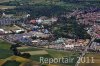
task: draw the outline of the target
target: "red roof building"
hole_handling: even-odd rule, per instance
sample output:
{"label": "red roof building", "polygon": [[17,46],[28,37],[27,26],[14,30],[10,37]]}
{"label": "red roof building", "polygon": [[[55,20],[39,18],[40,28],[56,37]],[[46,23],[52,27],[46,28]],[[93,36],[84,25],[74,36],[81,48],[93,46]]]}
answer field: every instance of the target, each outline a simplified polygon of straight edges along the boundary
{"label": "red roof building", "polygon": [[30,20],[30,23],[35,24],[36,22],[36,20]]}

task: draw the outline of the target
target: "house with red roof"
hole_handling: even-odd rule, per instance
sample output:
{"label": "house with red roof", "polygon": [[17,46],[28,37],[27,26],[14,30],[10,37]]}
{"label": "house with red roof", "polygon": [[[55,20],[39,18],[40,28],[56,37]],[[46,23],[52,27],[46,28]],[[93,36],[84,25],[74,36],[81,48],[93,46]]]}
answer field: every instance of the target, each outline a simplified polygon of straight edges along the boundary
{"label": "house with red roof", "polygon": [[30,20],[30,23],[35,24],[36,22],[36,20]]}

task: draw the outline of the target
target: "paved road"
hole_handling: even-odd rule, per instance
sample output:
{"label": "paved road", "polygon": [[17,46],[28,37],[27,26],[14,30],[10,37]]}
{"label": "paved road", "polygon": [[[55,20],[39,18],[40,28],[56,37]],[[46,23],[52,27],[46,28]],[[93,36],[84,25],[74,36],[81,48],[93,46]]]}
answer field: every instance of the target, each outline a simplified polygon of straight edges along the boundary
{"label": "paved road", "polygon": [[[95,39],[95,37],[91,37],[93,38],[91,40],[82,53],[79,57],[82,57],[86,54],[87,50],[88,50]],[[79,66],[80,63],[77,63],[79,62],[79,58],[78,60],[75,66]]]}

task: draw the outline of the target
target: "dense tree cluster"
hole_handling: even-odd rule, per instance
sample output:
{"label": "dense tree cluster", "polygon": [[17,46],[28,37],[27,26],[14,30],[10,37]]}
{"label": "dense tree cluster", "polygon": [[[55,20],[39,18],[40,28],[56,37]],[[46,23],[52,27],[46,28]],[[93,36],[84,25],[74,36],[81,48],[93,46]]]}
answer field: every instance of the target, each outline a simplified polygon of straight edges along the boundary
{"label": "dense tree cluster", "polygon": [[100,39],[95,39],[94,42],[100,43]]}
{"label": "dense tree cluster", "polygon": [[60,15],[67,11],[66,9],[61,7],[62,6],[52,5],[48,5],[38,4],[34,4],[36,5],[32,5],[20,6],[14,9],[9,9],[5,11],[6,13],[11,14],[15,14],[24,13],[22,14],[26,13],[31,14],[31,17],[35,17],[46,16],[50,17],[51,16]]}
{"label": "dense tree cluster", "polygon": [[74,38],[79,39],[77,38],[84,39],[90,39],[90,35],[88,34],[87,33],[85,29],[80,25],[78,23],[75,18],[75,17],[68,18],[64,17],[60,17],[58,21],[60,22],[56,22],[58,23],[52,27],[53,31],[53,33],[54,33],[56,37],[61,37],[70,38]]}
{"label": "dense tree cluster", "polygon": [[12,50],[14,55],[19,56],[26,58],[30,58],[32,56],[28,53],[22,53],[16,48],[20,45],[17,44],[13,44],[15,45],[11,45],[10,50]]}

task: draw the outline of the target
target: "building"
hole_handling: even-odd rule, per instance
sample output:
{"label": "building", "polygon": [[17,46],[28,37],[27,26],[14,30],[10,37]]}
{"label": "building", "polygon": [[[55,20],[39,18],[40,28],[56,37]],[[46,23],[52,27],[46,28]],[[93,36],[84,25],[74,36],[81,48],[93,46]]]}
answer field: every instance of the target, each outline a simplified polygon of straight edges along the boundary
{"label": "building", "polygon": [[0,35],[6,34],[4,33],[6,32],[2,29],[0,29]]}
{"label": "building", "polygon": [[20,24],[25,23],[27,22],[23,19],[12,18],[4,17],[5,18],[0,18],[0,25],[7,25],[16,24]]}

